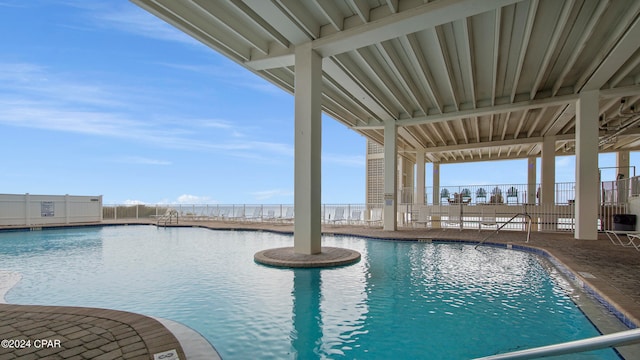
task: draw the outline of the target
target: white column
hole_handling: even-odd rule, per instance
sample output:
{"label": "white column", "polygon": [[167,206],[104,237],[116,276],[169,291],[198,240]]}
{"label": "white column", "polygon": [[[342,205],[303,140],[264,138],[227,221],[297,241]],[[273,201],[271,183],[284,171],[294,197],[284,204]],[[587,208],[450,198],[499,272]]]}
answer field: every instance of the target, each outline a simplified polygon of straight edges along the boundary
{"label": "white column", "polygon": [[527,180],[527,195],[526,204],[536,204],[536,196],[537,192],[536,183],[536,157],[528,157],[527,162],[527,175],[528,173]]}
{"label": "white column", "polygon": [[628,179],[633,174],[630,174],[630,168],[629,151],[618,151],[616,154],[616,159],[617,175],[622,175],[623,179]]}
{"label": "white column", "polygon": [[[543,140],[541,162],[541,178],[540,201],[543,214],[547,214],[554,213],[553,208],[555,204],[555,137],[545,137]],[[556,218],[550,215],[546,215],[542,220],[543,223],[541,227],[544,230],[555,230],[556,224]]]}
{"label": "white column", "polygon": [[416,153],[416,177],[415,200],[415,204],[422,205],[426,204],[425,203],[425,151],[424,149],[418,149]]}
{"label": "white column", "polygon": [[[432,184],[433,182],[432,190],[433,192],[432,197],[433,205],[440,205],[440,163],[433,163],[432,178]],[[436,228],[440,228],[440,215],[438,214],[432,216],[432,227]]]}
{"label": "white column", "polygon": [[294,168],[294,209],[295,213],[294,230],[294,252],[304,254],[317,254],[321,252],[321,89],[322,59],[311,47],[311,42],[295,46],[295,132],[294,147],[295,151]]}
{"label": "white column", "polygon": [[396,143],[397,133],[397,128],[394,121],[390,120],[385,123],[384,132],[384,199],[383,222],[383,230],[394,231],[397,229],[397,149]]}
{"label": "white column", "polygon": [[597,240],[598,236],[597,231],[598,209],[599,204],[598,189],[599,182],[598,177],[598,150],[599,140],[598,136],[599,102],[599,91],[595,90],[580,93],[576,106],[576,198],[575,207],[576,221],[574,238],[584,240]]}

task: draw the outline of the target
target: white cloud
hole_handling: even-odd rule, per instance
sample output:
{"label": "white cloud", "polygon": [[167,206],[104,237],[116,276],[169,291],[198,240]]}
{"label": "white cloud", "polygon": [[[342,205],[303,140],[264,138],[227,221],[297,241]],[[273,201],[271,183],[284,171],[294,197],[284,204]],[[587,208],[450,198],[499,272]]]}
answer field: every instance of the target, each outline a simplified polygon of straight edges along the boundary
{"label": "white cloud", "polygon": [[181,204],[212,204],[216,202],[209,197],[205,196],[200,196],[188,194],[183,194],[178,197],[176,202],[174,203]]}
{"label": "white cloud", "polygon": [[294,193],[292,190],[282,189],[270,189],[272,190],[267,190],[255,192],[252,193],[256,200],[261,201],[267,200],[272,198],[281,197],[292,197]]}

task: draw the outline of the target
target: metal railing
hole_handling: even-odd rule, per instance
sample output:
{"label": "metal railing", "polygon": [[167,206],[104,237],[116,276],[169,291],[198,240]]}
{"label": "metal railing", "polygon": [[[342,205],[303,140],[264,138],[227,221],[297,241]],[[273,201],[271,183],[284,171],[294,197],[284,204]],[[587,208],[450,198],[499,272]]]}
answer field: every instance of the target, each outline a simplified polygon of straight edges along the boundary
{"label": "metal railing", "polygon": [[480,241],[474,248],[476,249],[492,236],[496,234],[503,228],[510,223],[517,217],[522,216],[526,218],[527,218],[527,234],[526,243],[528,243],[530,239],[531,228],[532,222],[532,218],[529,214],[523,213],[518,213],[513,216],[493,232]]}
{"label": "metal railing", "polygon": [[596,350],[617,346],[626,345],[640,342],[640,329],[635,329],[574,341],[530,349],[478,358],[475,360],[491,360],[514,359],[531,359],[544,357],[578,353],[587,351]]}

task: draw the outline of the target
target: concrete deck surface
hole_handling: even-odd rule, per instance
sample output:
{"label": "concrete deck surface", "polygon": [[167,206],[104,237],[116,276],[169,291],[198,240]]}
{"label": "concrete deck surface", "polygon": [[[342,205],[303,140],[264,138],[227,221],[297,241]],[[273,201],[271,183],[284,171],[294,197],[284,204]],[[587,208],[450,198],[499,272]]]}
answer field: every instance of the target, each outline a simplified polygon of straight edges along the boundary
{"label": "concrete deck surface", "polygon": [[[118,359],[154,359],[154,354],[175,350],[179,359],[186,359],[184,346],[167,327],[157,320],[141,315],[112,310],[69,307],[0,304],[0,339],[32,339],[31,346],[23,349],[0,347],[0,359],[97,359],[101,360]],[[640,327],[640,252],[630,247],[616,246],[602,233],[598,240],[587,241],[575,240],[571,233],[553,233],[533,232],[527,245],[525,232],[502,231],[488,240],[493,243],[526,245],[531,248],[543,250],[575,274],[576,279],[592,289],[624,316],[631,327]],[[380,228],[360,225],[324,225],[323,233],[361,236],[375,238],[417,241],[442,240],[480,241],[488,235],[490,231],[446,229],[402,228],[396,231],[385,231]],[[293,233],[292,224],[206,221],[181,221],[179,226],[195,226],[213,229],[260,230]],[[121,220],[117,221],[104,221],[102,225],[129,224],[154,224],[153,222]],[[32,341],[37,339],[61,340],[58,347],[40,343],[37,348]]]}

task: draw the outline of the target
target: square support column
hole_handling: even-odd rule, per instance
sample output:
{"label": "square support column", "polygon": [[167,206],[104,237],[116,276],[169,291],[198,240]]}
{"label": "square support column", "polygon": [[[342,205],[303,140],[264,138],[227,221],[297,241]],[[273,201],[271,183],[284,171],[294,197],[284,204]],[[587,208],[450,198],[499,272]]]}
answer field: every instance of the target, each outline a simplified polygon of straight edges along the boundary
{"label": "square support column", "polygon": [[383,220],[383,230],[392,231],[397,230],[397,148],[396,144],[397,136],[397,128],[395,122],[393,120],[385,122],[384,130],[384,197]]}
{"label": "square support column", "polygon": [[426,204],[425,193],[425,149],[418,149],[416,153],[416,176],[415,199],[415,204],[422,205]]}
{"label": "square support column", "polygon": [[[433,193],[432,194],[432,201],[434,206],[439,206],[441,201],[440,194],[440,163],[433,163],[432,176],[432,185],[433,183],[432,189]],[[435,215],[432,215],[432,228],[440,228],[441,226],[440,217],[439,213]]]}
{"label": "square support column", "polygon": [[541,230],[556,230],[557,218],[551,214],[555,213],[554,209],[555,203],[555,145],[556,137],[545,137],[543,140],[541,162],[541,180],[540,199],[539,199],[543,214],[547,214],[542,219]]}
{"label": "square support column", "polygon": [[536,157],[528,157],[527,162],[527,194],[526,203],[534,205],[536,204],[536,197],[537,193],[536,184]]}
{"label": "square support column", "polygon": [[598,135],[599,115],[599,91],[594,90],[580,93],[576,106],[576,172],[575,231],[574,238],[582,240],[598,240],[597,226],[599,201],[598,154],[599,139]]}
{"label": "square support column", "polygon": [[321,253],[321,106],[322,58],[312,50],[311,43],[297,45],[295,51],[295,133],[294,146],[295,150],[294,169],[294,209],[295,213],[294,230],[294,252],[308,255]]}

